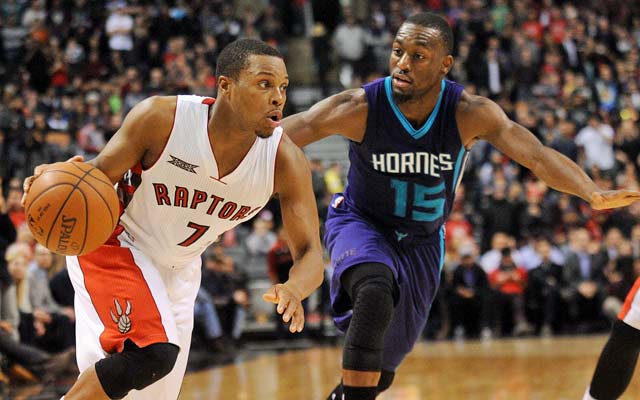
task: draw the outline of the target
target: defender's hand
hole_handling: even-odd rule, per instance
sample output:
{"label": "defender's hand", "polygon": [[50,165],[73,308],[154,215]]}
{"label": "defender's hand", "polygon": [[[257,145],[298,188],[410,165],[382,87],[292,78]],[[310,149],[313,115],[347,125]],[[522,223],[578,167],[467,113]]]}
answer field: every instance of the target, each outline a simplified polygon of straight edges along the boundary
{"label": "defender's hand", "polygon": [[[21,202],[22,207],[26,207],[25,206],[26,197],[33,183],[42,173],[50,164],[42,164],[34,167],[34,174],[26,178],[23,183],[23,196]],[[84,162],[84,157],[80,155],[76,155],[66,161],[67,162]]]}
{"label": "defender's hand", "polygon": [[304,326],[304,311],[301,303],[300,296],[295,293],[295,290],[289,283],[273,285],[263,296],[263,300],[276,304],[277,304],[277,312],[283,315],[282,320],[286,323],[291,321],[289,328],[291,333],[301,332]]}
{"label": "defender's hand", "polygon": [[609,191],[605,191],[593,192],[591,195],[590,204],[592,208],[598,210],[615,208],[627,206],[640,199],[640,192],[631,190],[613,190]]}

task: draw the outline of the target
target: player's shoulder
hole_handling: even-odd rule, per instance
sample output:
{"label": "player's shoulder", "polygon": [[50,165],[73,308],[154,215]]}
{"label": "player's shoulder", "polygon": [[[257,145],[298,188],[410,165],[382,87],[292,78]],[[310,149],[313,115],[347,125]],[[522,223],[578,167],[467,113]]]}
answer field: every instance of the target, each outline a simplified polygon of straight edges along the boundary
{"label": "player's shoulder", "polygon": [[302,175],[310,173],[307,159],[303,151],[285,134],[283,134],[278,147],[276,155],[275,172],[274,170],[276,186],[274,189],[275,192],[280,192],[283,186],[295,181]]}
{"label": "player's shoulder", "polygon": [[458,114],[472,114],[476,113],[481,112],[483,108],[487,107],[494,103],[489,99],[483,96],[475,95],[469,93],[465,90],[463,90],[460,96],[457,106],[457,110],[456,110]]}
{"label": "player's shoulder", "polygon": [[459,131],[463,137],[463,141],[466,142],[465,137],[470,136],[474,137],[481,136],[487,133],[494,132],[498,130],[508,122],[508,118],[500,106],[490,99],[483,96],[469,94],[468,92],[463,91],[456,109],[456,119]]}
{"label": "player's shoulder", "polygon": [[276,157],[277,157],[276,172],[277,173],[279,168],[288,168],[297,162],[303,160],[307,161],[303,151],[287,136],[285,131],[285,133],[283,133],[277,150]]}
{"label": "player's shoulder", "polygon": [[170,114],[170,117],[173,118],[177,107],[177,102],[178,96],[152,96],[147,98],[140,103],[144,107],[146,112],[155,116],[158,117],[165,114]]}
{"label": "player's shoulder", "polygon": [[177,96],[152,96],[143,100],[134,107],[127,115],[121,128],[137,137],[151,138],[163,140],[170,132],[174,122]]}
{"label": "player's shoulder", "polygon": [[173,123],[177,106],[177,96],[152,96],[143,100],[135,106],[131,113],[131,116],[145,123],[152,123],[153,125],[167,123]]}
{"label": "player's shoulder", "polygon": [[498,104],[486,97],[477,95],[473,95],[463,90],[456,109],[456,119],[461,120],[468,120],[481,122],[484,121],[490,121],[496,118],[502,119],[504,113]]}

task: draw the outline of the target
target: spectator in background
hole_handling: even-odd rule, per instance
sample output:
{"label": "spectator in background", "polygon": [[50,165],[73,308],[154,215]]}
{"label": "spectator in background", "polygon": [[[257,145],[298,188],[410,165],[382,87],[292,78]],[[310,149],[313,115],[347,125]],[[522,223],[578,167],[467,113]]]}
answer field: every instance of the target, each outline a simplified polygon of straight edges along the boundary
{"label": "spectator in background", "polygon": [[[614,81],[610,65],[603,64],[599,66],[598,71],[599,77],[595,79],[594,84],[599,104],[600,104],[600,110],[610,113],[615,109],[618,104],[619,98],[619,93],[618,84]],[[605,18],[604,21],[609,22]]]}
{"label": "spectator in background", "polygon": [[32,310],[29,299],[29,288],[27,276],[28,267],[32,257],[32,252],[29,246],[24,243],[14,243],[7,248],[4,257],[7,263],[7,268],[11,278],[15,285],[15,299],[13,299],[19,313],[19,323],[14,327],[19,330],[18,336],[22,341],[32,344],[35,340],[35,334],[43,335],[45,332],[44,322],[40,321],[33,321]]}
{"label": "spectator in background", "polygon": [[501,258],[500,265],[494,271],[489,274],[489,281],[494,291],[494,309],[496,313],[496,329],[499,334],[504,334],[510,332],[509,328],[513,327],[512,335],[519,336],[530,333],[531,329],[526,319],[525,310],[524,292],[527,284],[527,273],[525,269],[516,265],[511,255],[511,250],[505,247],[501,252]]}
{"label": "spectator in background", "polygon": [[350,88],[359,83],[364,75],[365,69],[364,63],[367,47],[367,34],[363,26],[357,21],[350,8],[346,7],[343,10],[344,22],[338,25],[334,33],[332,44],[340,60],[339,72],[339,80],[343,87]]}
{"label": "spectator in background", "polygon": [[618,255],[615,261],[611,262],[605,272],[606,281],[605,298],[602,305],[602,311],[604,315],[609,321],[614,322],[617,318],[617,316],[621,309],[627,295],[632,288],[637,276],[636,269],[636,265],[640,268],[640,259],[633,259],[633,249],[630,241],[625,240],[620,245]]}
{"label": "spectator in background", "polygon": [[252,230],[246,238],[243,243],[247,250],[248,257],[246,266],[249,271],[264,271],[267,264],[266,257],[270,250],[277,241],[277,235],[273,232],[274,222],[273,212],[263,209],[253,221],[253,226]]}
{"label": "spectator in background", "polygon": [[[370,50],[371,58],[371,68],[375,71],[386,72],[388,68],[388,49],[392,42],[393,37],[392,34],[385,25],[386,21],[383,13],[372,10],[372,14],[370,19],[370,23],[366,38],[366,43]],[[372,4],[372,8],[379,7],[379,5],[375,3]]]}
{"label": "spectator in background", "polygon": [[553,262],[551,256],[552,246],[550,241],[545,237],[540,237],[536,242],[536,250],[538,254],[542,259],[541,263],[535,268],[529,271],[528,275],[527,290],[527,297],[529,308],[533,311],[536,316],[535,320],[539,323],[541,336],[549,336],[560,329],[561,315],[563,308],[563,303],[562,296],[566,285],[565,284],[563,273],[563,267]]}
{"label": "spectator in background", "polygon": [[577,162],[578,158],[578,147],[575,142],[574,138],[575,132],[575,125],[573,122],[566,120],[561,120],[558,124],[558,135],[553,138],[550,145],[552,148],[570,158],[572,161]]}
{"label": "spectator in background", "polygon": [[475,337],[482,333],[483,338],[491,337],[488,313],[489,309],[490,290],[486,273],[475,261],[472,252],[467,250],[462,252],[460,256],[460,264],[454,269],[452,283],[453,291],[450,302],[450,311],[452,315],[452,322],[454,338]]}
{"label": "spectator in background", "polygon": [[109,38],[109,47],[112,51],[121,53],[121,55],[125,61],[129,61],[129,54],[133,49],[133,41],[132,32],[134,23],[134,19],[128,14],[126,9],[127,5],[124,1],[119,0],[111,3],[111,7],[112,11],[106,21],[105,31]]}
{"label": "spectator in background", "polygon": [[212,253],[207,257],[202,277],[201,285],[211,297],[221,324],[223,334],[235,343],[239,340],[245,324],[246,316],[246,308],[249,304],[249,297],[247,287],[247,276],[243,271],[236,269],[234,260],[222,252],[222,248],[213,248]]}
{"label": "spectator in background", "polygon": [[73,308],[67,307],[63,307],[56,303],[51,293],[49,285],[49,270],[52,268],[53,258],[51,251],[38,243],[35,247],[34,259],[29,268],[27,276],[29,291],[29,301],[36,321],[40,320],[44,322],[47,333],[42,339],[38,341],[40,347],[55,352],[74,346],[75,341],[75,314]]}
{"label": "spectator in background", "polygon": [[569,290],[568,296],[570,317],[576,326],[578,332],[588,332],[599,328],[602,323],[601,307],[604,294],[604,270],[608,260],[607,253],[603,250],[598,242],[590,239],[588,232],[584,227],[570,230],[569,237],[569,251],[564,267],[564,274]]}
{"label": "spectator in background", "polygon": [[[17,302],[20,294],[11,277],[3,265],[0,265],[0,353],[6,357],[10,365],[19,364],[23,367],[38,380],[49,382],[58,377],[77,369],[75,365],[75,351],[71,349],[58,355],[54,355],[26,344],[20,342],[19,326],[21,318]],[[5,257],[13,274],[17,276],[26,270],[26,256],[28,249],[23,245],[13,244],[6,252]],[[23,287],[20,292],[25,292]]]}
{"label": "spectator in background", "polygon": [[578,133],[575,139],[576,144],[584,150],[584,164],[586,168],[590,169],[594,167],[603,170],[609,170],[613,168],[615,160],[613,149],[613,142],[614,132],[611,126],[602,122],[602,118],[597,114],[591,114],[588,120],[588,125],[581,129]]}
{"label": "spectator in background", "polygon": [[507,190],[507,185],[505,181],[497,181],[494,186],[490,197],[483,202],[483,206],[481,210],[483,223],[482,230],[482,250],[488,250],[491,239],[499,232],[503,232],[513,237],[518,231],[518,225],[519,215],[521,211],[519,204],[511,202],[506,198]]}
{"label": "spectator in background", "polygon": [[[203,338],[205,350],[215,352],[222,352],[228,350],[228,346],[226,346],[220,321],[213,299],[207,290],[201,286],[198,291],[194,306],[194,338],[200,336]],[[205,260],[205,269],[209,261],[209,255]]]}
{"label": "spectator in background", "polygon": [[[9,215],[7,203],[6,203],[3,190],[2,180],[0,178],[0,256],[0,280],[1,286],[5,288],[10,286],[13,283],[8,272],[5,257],[4,257],[6,250],[10,244],[14,242],[16,238],[16,229]],[[0,314],[0,321],[5,319]]]}
{"label": "spectator in background", "polygon": [[324,179],[326,186],[327,191],[331,194],[339,193],[344,191],[344,185],[342,177],[342,169],[340,163],[333,163],[325,172]]}

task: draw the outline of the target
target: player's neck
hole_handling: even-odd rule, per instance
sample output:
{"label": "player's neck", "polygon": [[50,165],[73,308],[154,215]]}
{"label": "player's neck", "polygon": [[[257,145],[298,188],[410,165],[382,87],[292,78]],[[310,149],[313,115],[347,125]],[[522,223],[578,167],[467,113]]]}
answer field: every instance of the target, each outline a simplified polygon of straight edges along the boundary
{"label": "player's neck", "polygon": [[396,104],[406,119],[411,122],[414,127],[418,128],[424,124],[431,114],[435,107],[439,97],[441,89],[440,83],[436,84],[431,89],[423,94],[412,99],[407,100]]}
{"label": "player's neck", "polygon": [[219,176],[222,177],[227,175],[236,168],[251,148],[257,138],[255,133],[242,129],[233,118],[227,117],[233,113],[227,105],[216,103],[210,113],[210,117],[207,126],[211,148],[218,167]]}
{"label": "player's neck", "polygon": [[234,113],[228,105],[218,100],[212,107],[207,126],[210,142],[216,146],[229,147],[240,147],[251,146],[256,138],[255,132],[252,132],[243,128],[237,119],[228,117]]}

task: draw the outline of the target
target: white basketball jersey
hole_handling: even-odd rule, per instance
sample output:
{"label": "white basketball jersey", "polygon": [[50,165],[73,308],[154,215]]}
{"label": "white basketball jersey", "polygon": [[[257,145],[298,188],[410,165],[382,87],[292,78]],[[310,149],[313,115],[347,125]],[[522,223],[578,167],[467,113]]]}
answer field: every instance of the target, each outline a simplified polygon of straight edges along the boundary
{"label": "white basketball jersey", "polygon": [[[215,158],[211,148],[207,127],[209,106],[213,103],[213,99],[199,96],[178,96],[173,128],[162,154],[153,166],[141,172],[141,180],[134,193],[131,186],[125,184],[124,190],[133,194],[121,217],[121,222],[132,244],[154,260],[157,264],[168,267],[180,267],[190,263],[224,232],[251,218],[268,202],[274,191],[275,160],[283,129],[278,127],[269,138],[256,138],[255,142],[237,168],[220,179]],[[124,178],[132,178],[131,173]]]}

